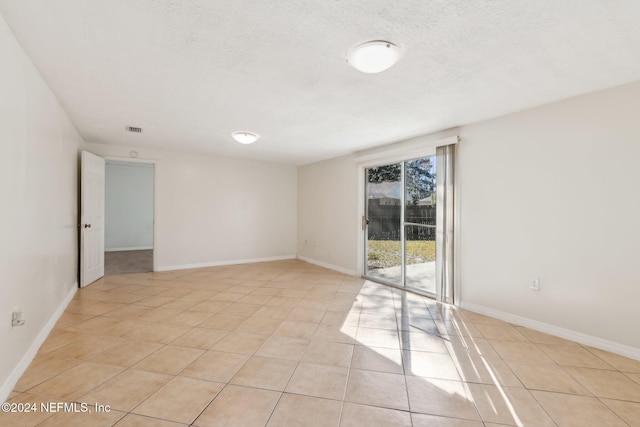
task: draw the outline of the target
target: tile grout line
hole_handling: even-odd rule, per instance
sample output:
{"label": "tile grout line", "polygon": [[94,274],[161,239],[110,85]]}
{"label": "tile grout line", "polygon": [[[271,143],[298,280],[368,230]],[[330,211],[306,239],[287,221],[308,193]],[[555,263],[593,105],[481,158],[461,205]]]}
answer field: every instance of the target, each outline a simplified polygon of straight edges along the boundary
{"label": "tile grout line", "polygon": [[[122,291],[122,296],[118,296],[115,292],[118,288],[117,287],[112,290],[105,290],[102,287],[95,292],[87,293],[87,298],[79,298],[75,301],[81,301],[73,310],[82,309],[82,302],[86,302],[88,308],[92,305],[105,304],[117,304],[120,306],[108,310],[99,314],[85,313],[74,311],[68,313],[88,316],[88,318],[76,321],[67,321],[66,325],[72,329],[79,325],[97,318],[109,319],[113,320],[115,325],[121,322],[138,320],[156,325],[172,324],[171,319],[190,312],[202,312],[211,313],[208,317],[199,323],[195,324],[184,324],[178,325],[186,328],[182,333],[173,338],[170,342],[154,344],[162,344],[156,350],[137,361],[132,365],[126,367],[104,363],[101,364],[117,367],[124,369],[112,377],[98,384],[84,394],[88,395],[101,387],[106,383],[121,375],[126,372],[136,369],[134,366],[144,360],[165,348],[169,346],[173,346],[194,349],[195,347],[184,345],[178,345],[172,344],[191,331],[202,326],[200,325],[220,313],[223,309],[215,312],[211,312],[204,310],[191,310],[184,305],[178,308],[162,307],[175,302],[183,296],[177,296],[165,297],[171,299],[157,306],[146,306],[137,302],[156,297],[163,293],[169,293],[175,289],[189,289],[191,293],[200,291],[206,288],[201,284],[205,282],[200,280],[194,281],[185,281],[192,284],[187,288],[183,288],[179,285],[171,286],[171,281],[167,278],[165,283],[164,279],[157,279],[155,284],[152,279],[145,279],[147,282],[143,284],[136,284],[135,281],[141,282],[142,278],[137,279],[129,279],[133,283],[127,284],[123,282],[116,285],[115,283],[112,285],[124,288],[126,286],[137,286],[135,287],[149,286],[150,288],[146,289],[146,293],[139,292],[135,289],[133,300],[124,296],[129,293],[127,288]],[[316,283],[312,280],[307,283],[306,281],[298,283],[296,278],[287,279],[278,281],[281,286],[272,288],[279,290],[279,293],[287,289],[295,290],[296,289],[306,289],[307,286],[312,286],[307,291],[303,297],[290,297],[286,296],[287,292],[284,292],[285,295],[275,294],[267,301],[257,304],[262,308],[267,307],[268,302],[275,298],[280,297],[295,300],[295,303],[291,306],[272,306],[275,307],[285,307],[289,308],[289,312],[284,319],[274,319],[281,323],[287,320],[293,309],[300,308],[317,309],[323,311],[323,317],[317,322],[313,322],[316,326],[314,330],[316,333],[322,323],[322,319],[330,312],[329,308],[331,305],[318,308],[322,306],[321,302],[315,303],[311,303],[307,305],[299,305],[307,300],[312,300],[322,301],[325,299],[321,297],[321,292],[311,295],[313,291],[320,290],[323,284],[328,283],[323,276],[318,278]],[[538,342],[528,336],[525,336],[525,341],[517,340],[487,339],[484,333],[480,335],[487,341],[488,347],[497,353],[500,361],[505,364],[509,372],[514,375],[516,379],[520,382],[522,387],[516,388],[527,390],[537,404],[552,421],[557,424],[547,411],[533,395],[532,391],[538,391],[538,388],[529,388],[524,385],[515,373],[507,361],[502,355],[495,350],[495,342],[504,341],[517,343],[518,342],[533,344],[542,354],[549,355],[546,350],[550,350],[543,345],[556,346],[561,346],[561,344]],[[407,331],[402,331],[404,318],[402,316],[398,317],[397,307],[394,304],[403,293],[401,289],[399,292],[391,292],[391,298],[394,303],[393,308],[395,324],[395,330],[401,345],[399,350],[401,355],[402,371],[404,378],[408,404],[409,409],[408,411],[412,424],[413,422],[411,407],[411,402],[409,398],[409,393],[407,379],[407,371],[404,362],[404,352],[412,350],[410,348],[406,349],[402,346],[403,332],[411,332],[411,330]],[[362,322],[362,314],[366,312],[371,313],[375,313],[375,307],[380,306],[386,306],[382,297],[379,303],[376,297],[376,289],[372,288],[373,292],[364,296],[364,300],[362,294],[354,294],[360,298],[352,303],[352,307],[358,306],[357,321],[355,325],[355,329],[356,335],[360,328],[366,327]],[[150,313],[151,320],[135,316],[119,317],[113,317],[108,314],[125,306],[134,307],[144,307],[149,310],[166,308],[170,310],[177,310],[171,316],[165,316],[166,312],[158,311],[152,314]],[[604,366],[611,366],[611,369],[599,367],[577,367],[591,370],[595,370],[607,372],[616,372],[620,374],[630,381],[637,383],[638,381],[630,376],[627,372],[619,369],[600,356],[584,346],[579,346],[582,350],[586,350],[590,355],[603,362]],[[283,396],[291,382],[295,373],[301,365],[305,356],[309,351],[309,344],[314,341],[315,333],[305,340],[309,341],[302,354],[296,361],[295,366],[287,381],[284,390],[280,392],[280,395],[270,414],[268,419],[270,420],[274,413]],[[357,340],[349,344],[353,347],[349,365],[347,368],[347,382],[344,389],[342,399],[319,398],[330,400],[341,401],[339,423],[343,420],[347,392],[349,384],[349,380],[352,372],[355,353],[358,343]],[[604,401],[605,398],[593,395],[590,389],[567,371],[566,368],[571,368],[571,366],[560,365],[554,358],[549,356],[554,367],[559,368],[575,381],[583,386],[592,395],[586,397],[595,397],[597,402],[605,407],[619,418],[622,418],[617,412],[608,407]],[[120,339],[129,340],[133,340],[134,338],[126,336],[108,335],[108,326],[98,327],[94,329],[90,328],[85,330],[67,330],[63,328],[56,329],[62,331],[77,334],[98,334]],[[176,374],[171,375],[172,378],[169,381],[181,375],[187,367],[198,360],[209,351],[218,351],[212,349],[215,345],[231,333],[236,332],[240,333],[237,329],[239,325],[230,331],[222,330],[225,334],[213,344],[205,349],[197,348],[204,352],[184,367]],[[249,296],[254,295],[253,292],[262,288],[266,289],[269,286],[264,286],[269,283],[275,284],[275,280],[268,280],[263,282],[258,286],[253,287],[248,291],[244,289],[252,286],[244,286],[241,292],[236,293],[241,295],[240,300]],[[196,417],[193,422],[208,408],[211,404],[231,383],[237,372],[235,373],[211,399],[204,407],[204,408]],[[124,411],[124,415],[116,422],[119,422],[129,414],[134,414],[131,411],[153,396],[153,395],[166,386],[166,383],[157,390],[156,390],[136,405],[132,410]],[[51,379],[74,367],[63,370],[35,385],[23,392],[17,392],[16,397],[23,393],[31,395],[30,390]],[[238,370],[242,369],[250,358],[254,357],[267,340],[274,336],[275,329],[269,335],[265,335],[266,337],[263,343],[252,353]],[[456,369],[460,375],[461,382],[465,384],[479,384],[485,386],[487,385],[480,379],[476,382],[465,380],[459,366],[456,365]],[[228,286],[241,286],[261,282],[257,279],[244,279],[234,284],[228,284]],[[55,352],[64,348],[69,347],[86,337],[86,335],[72,342],[53,349],[48,353],[43,353],[42,356]],[[332,297],[329,301],[334,301],[337,296],[340,286],[344,284],[346,279],[343,277],[338,285],[331,293]],[[259,316],[255,316],[255,311],[247,317],[246,312],[240,316],[244,319],[243,323],[251,319],[260,318]],[[425,305],[425,299],[421,298],[422,304],[429,314],[432,320],[436,320],[428,304]],[[539,391],[563,394],[569,396],[583,396],[572,393],[566,392],[558,392],[546,390]],[[240,302],[237,300],[229,303],[229,305],[238,304],[253,304],[256,303],[249,300],[245,302]],[[232,274],[227,274],[223,279],[211,279],[214,283],[218,281],[231,280]],[[72,359],[78,361],[78,363],[102,363],[83,359]],[[370,296],[372,301],[369,301],[366,311],[362,302],[369,299]],[[337,343],[340,341],[328,340],[323,339],[318,341],[333,343]],[[446,346],[448,356],[453,358],[450,347]],[[469,319],[464,322],[470,325],[474,325],[477,323]],[[163,288],[166,286],[166,290],[158,291],[158,282],[162,282],[160,287]],[[115,344],[104,351],[115,348],[121,344]],[[294,393],[290,393],[302,396],[312,397],[316,396]],[[628,400],[612,399],[624,402],[635,402],[632,400]],[[363,405],[375,408],[382,408],[384,407],[373,405]],[[283,269],[282,276],[286,276],[289,272]],[[291,286],[287,286],[290,281],[292,285],[298,284],[302,287]],[[376,326],[367,324],[370,328],[381,329]],[[309,273],[295,273],[294,276],[307,274]],[[181,280],[176,276],[173,280],[177,282]],[[144,330],[133,335],[144,334]],[[216,293],[217,294],[228,292],[223,290]],[[200,275],[205,274],[199,270],[196,270]],[[472,336],[467,338],[471,340],[477,339]],[[147,341],[136,339],[134,340],[141,342],[147,342]],[[278,359],[278,357],[260,356],[265,357]],[[202,380],[209,382],[220,383],[216,381]],[[155,286],[156,291],[149,293]],[[215,328],[201,327],[203,328],[218,330]],[[132,302],[121,302],[129,299]],[[490,325],[493,323],[487,322],[483,324]],[[474,406],[478,412],[477,406],[474,401]],[[186,278],[190,275],[185,273],[184,277]],[[351,293],[346,293],[344,294],[355,296]],[[134,299],[141,295],[141,299]],[[295,292],[290,292],[291,295],[295,295]],[[53,358],[58,358],[55,356],[48,355]],[[480,358],[484,358],[480,352]],[[97,307],[98,311],[103,308]],[[504,387],[511,388],[510,386],[502,386]],[[330,286],[334,286],[334,281]],[[102,298],[102,300],[92,298]],[[256,276],[255,273],[250,276]],[[99,285],[105,285],[105,282]],[[149,326],[150,329],[155,326]],[[147,371],[151,373],[156,371]],[[389,409],[397,410],[398,409],[390,408]],[[206,300],[211,301],[208,297]],[[243,306],[237,308],[245,308]],[[422,332],[428,333],[426,330]],[[484,322],[479,322],[481,325]],[[141,291],[144,289],[138,289]],[[108,292],[110,293],[104,296]],[[74,398],[72,401],[76,401]],[[441,336],[440,338],[445,339]],[[236,354],[238,353],[230,352]]]}
{"label": "tile grout line", "polygon": [[[343,393],[343,396],[341,404],[339,420],[338,421],[338,426],[342,425],[342,416],[343,418],[345,404],[347,403],[347,392],[349,388],[349,384],[351,381],[351,372],[352,368],[353,360],[355,356],[356,348],[356,340],[354,336],[353,338],[354,344],[348,344],[353,346],[350,360],[349,364],[347,368],[347,379]],[[362,307],[360,301],[358,312],[358,318],[356,324],[356,337],[359,326],[361,314],[362,314]],[[356,297],[355,302],[359,301]]]}
{"label": "tile grout line", "polygon": [[[412,408],[407,379],[407,375],[404,357],[402,333],[401,327],[398,324],[397,309],[395,305],[397,295],[392,291],[392,301],[394,308],[394,317],[396,325],[396,330],[398,334],[400,353],[400,361],[402,368],[404,382],[405,386],[405,390],[407,401],[407,406],[409,411],[409,415],[410,425],[413,427],[413,415]],[[404,317],[401,312],[400,321],[402,324]],[[401,294],[402,296],[406,296]]]}

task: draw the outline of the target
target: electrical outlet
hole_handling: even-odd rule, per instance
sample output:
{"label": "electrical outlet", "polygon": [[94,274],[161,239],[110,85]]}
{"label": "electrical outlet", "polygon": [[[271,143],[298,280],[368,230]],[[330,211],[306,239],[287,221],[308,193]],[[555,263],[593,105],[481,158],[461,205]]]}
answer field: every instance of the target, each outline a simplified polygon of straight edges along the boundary
{"label": "electrical outlet", "polygon": [[530,289],[533,290],[538,291],[540,290],[540,286],[539,279],[535,278],[536,279],[531,279],[530,284]]}
{"label": "electrical outlet", "polygon": [[16,306],[11,314],[11,324],[12,328],[17,326],[21,326],[24,325],[25,321],[24,316],[24,312],[19,308],[17,307]]}

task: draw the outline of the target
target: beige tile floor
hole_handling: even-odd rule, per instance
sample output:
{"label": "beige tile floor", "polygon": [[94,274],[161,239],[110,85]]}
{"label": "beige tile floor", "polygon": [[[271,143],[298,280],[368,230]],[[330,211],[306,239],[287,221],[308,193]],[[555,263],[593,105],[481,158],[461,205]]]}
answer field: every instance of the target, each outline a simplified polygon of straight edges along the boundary
{"label": "beige tile floor", "polygon": [[[9,398],[9,403],[74,402],[87,404],[91,413],[58,412],[0,413],[0,426],[114,426],[423,426],[470,427],[515,425],[520,426],[640,426],[640,362],[462,310],[456,309],[419,296],[326,270],[298,261],[277,262],[170,272],[109,276],[81,290],[76,295]],[[110,405],[110,412],[96,412],[97,405]]]}

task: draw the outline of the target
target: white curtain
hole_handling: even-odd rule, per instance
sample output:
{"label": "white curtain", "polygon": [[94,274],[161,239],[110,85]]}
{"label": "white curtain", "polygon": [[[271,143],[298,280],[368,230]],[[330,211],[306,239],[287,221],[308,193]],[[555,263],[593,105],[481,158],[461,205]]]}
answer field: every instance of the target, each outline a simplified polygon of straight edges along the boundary
{"label": "white curtain", "polygon": [[436,205],[438,221],[436,227],[436,253],[438,254],[436,264],[436,300],[451,304],[455,303],[454,286],[454,211],[454,199],[455,184],[454,180],[455,144],[436,147],[437,163],[437,182]]}

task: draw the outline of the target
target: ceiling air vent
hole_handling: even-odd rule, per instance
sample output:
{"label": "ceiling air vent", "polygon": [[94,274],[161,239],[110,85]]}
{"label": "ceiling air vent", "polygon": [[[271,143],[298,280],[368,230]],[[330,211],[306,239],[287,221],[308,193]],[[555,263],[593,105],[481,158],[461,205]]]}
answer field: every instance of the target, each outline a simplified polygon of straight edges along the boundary
{"label": "ceiling air vent", "polygon": [[126,129],[126,131],[136,133],[142,133],[143,129],[139,127],[127,126]]}

